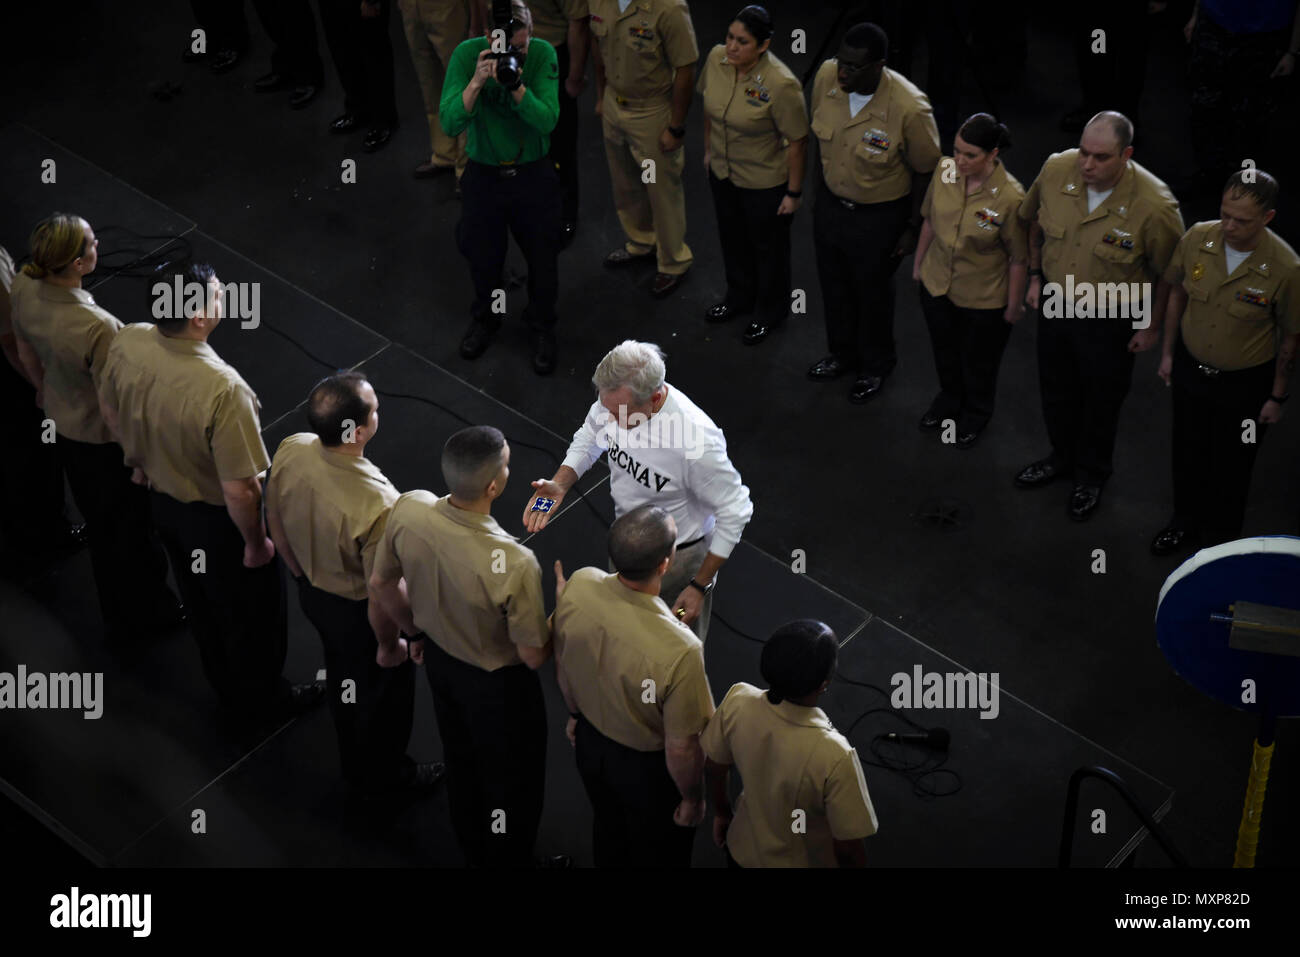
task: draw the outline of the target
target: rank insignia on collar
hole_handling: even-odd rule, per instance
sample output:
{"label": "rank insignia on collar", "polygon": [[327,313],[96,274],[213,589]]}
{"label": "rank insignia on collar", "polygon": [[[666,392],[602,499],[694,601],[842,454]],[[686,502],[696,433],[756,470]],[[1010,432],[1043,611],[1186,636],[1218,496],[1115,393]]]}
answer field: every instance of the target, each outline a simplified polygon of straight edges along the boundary
{"label": "rank insignia on collar", "polygon": [[990,187],[990,196],[996,197],[999,191],[999,187]]}
{"label": "rank insignia on collar", "polygon": [[1213,240],[1207,240],[1204,244],[1203,248],[1207,250],[1211,250],[1214,248],[1215,244]]}
{"label": "rank insignia on collar", "polygon": [[1070,183],[1065,186],[1065,190],[1068,192],[1073,192],[1077,191],[1077,185],[1074,183]]}
{"label": "rank insignia on collar", "polygon": [[1205,268],[1203,263],[1197,262],[1193,266],[1190,272],[1191,281],[1199,281],[1204,276]]}
{"label": "rank insignia on collar", "polygon": [[1121,206],[1116,210],[1119,215],[1126,215],[1126,206]]}
{"label": "rank insignia on collar", "polygon": [[1262,262],[1256,265],[1256,267],[1261,273],[1267,274],[1269,270],[1269,264],[1266,262]]}

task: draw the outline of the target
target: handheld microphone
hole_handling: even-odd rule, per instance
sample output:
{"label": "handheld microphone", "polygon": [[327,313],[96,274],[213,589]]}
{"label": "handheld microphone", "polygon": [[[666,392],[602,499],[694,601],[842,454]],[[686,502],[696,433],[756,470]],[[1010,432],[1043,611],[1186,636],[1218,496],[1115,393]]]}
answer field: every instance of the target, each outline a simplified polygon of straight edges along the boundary
{"label": "handheld microphone", "polygon": [[929,729],[923,732],[889,733],[883,737],[889,741],[906,744],[914,744],[936,750],[947,750],[950,742],[950,732],[944,728],[939,727]]}

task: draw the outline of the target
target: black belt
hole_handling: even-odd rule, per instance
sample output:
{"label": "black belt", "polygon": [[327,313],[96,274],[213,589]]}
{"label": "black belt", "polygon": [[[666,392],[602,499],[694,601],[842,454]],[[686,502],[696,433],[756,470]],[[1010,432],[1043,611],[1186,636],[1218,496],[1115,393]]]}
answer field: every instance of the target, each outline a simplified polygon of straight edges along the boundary
{"label": "black belt", "polygon": [[675,546],[678,551],[695,545],[704,540],[705,536],[703,535],[687,542],[680,543]]}
{"label": "black belt", "polygon": [[517,176],[520,171],[530,168],[535,164],[543,161],[546,157],[524,163],[487,164],[472,160],[468,164],[480,167],[486,171],[493,173],[503,178],[511,178]]}
{"label": "black belt", "polygon": [[1230,376],[1242,372],[1253,372],[1264,366],[1272,366],[1275,360],[1271,359],[1257,366],[1233,370],[1222,369],[1203,363],[1191,353],[1180,338],[1178,345],[1180,351],[1184,354],[1189,365],[1193,367],[1199,374],[1206,378],[1215,379],[1221,376]]}

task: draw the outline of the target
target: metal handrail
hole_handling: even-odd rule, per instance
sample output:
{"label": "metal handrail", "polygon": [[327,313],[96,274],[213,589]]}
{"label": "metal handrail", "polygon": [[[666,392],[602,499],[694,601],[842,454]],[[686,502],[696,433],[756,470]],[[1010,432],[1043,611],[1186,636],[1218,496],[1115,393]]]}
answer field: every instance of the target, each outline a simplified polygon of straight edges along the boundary
{"label": "metal handrail", "polygon": [[1077,816],[1080,786],[1085,777],[1097,778],[1113,787],[1132,811],[1137,815],[1146,831],[1153,836],[1161,848],[1177,868],[1188,868],[1187,862],[1174,846],[1163,830],[1138,802],[1122,778],[1114,772],[1099,766],[1078,768],[1072,775],[1069,783],[1063,820],[1058,863],[1058,867],[1065,869],[1071,867],[1075,820]]}

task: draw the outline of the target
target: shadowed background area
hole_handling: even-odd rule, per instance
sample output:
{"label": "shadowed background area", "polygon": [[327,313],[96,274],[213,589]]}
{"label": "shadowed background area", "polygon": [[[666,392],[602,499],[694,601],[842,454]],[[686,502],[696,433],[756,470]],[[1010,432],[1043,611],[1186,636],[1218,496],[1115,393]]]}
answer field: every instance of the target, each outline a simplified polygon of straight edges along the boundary
{"label": "shadowed background area", "polygon": [[[808,292],[808,310],[755,348],[740,343],[741,325],[709,326],[702,315],[725,289],[702,156],[699,98],[688,121],[686,191],[694,270],[674,297],[656,302],[646,292],[654,270],[606,271],[600,261],[621,240],[590,86],[580,101],[581,208],[576,242],[560,255],[559,368],[550,379],[534,377],[517,309],[483,358],[468,364],[456,354],[473,290],[452,231],[460,210],[450,177],[417,182],[409,170],[429,154],[423,106],[397,16],[391,25],[401,126],[381,153],[325,131],[343,99],[327,57],[324,92],[303,111],[289,112],[282,94],[254,95],[251,82],[269,69],[269,45],[249,7],[252,45],[237,67],[221,77],[180,60],[193,26],[187,3],[60,3],[57,44],[48,42],[50,9],[14,11],[0,102],[0,243],[19,257],[32,224],[56,208],[86,216],[100,237],[102,262],[120,265],[180,237],[227,282],[261,282],[262,325],[251,331],[227,321],[211,343],[259,392],[266,447],[307,426],[300,406],[314,381],[336,368],[362,367],[381,395],[382,425],[367,453],[399,487],[443,491],[436,450],[465,422],[498,425],[515,448],[511,484],[495,515],[515,535],[530,479],[551,474],[592,398],[590,375],[601,355],[624,337],[656,341],[668,352],[668,378],[716,420],[755,502],[755,517],[720,580],[705,658],[716,699],[736,680],[759,683],[757,642],[790,617],[823,617],[845,643],[825,710],[867,761],[880,761],[875,736],[907,729],[885,709],[891,675],[914,668],[999,673],[1000,714],[906,712],[918,723],[948,727],[959,791],[949,776],[916,777],[866,766],[882,831],[867,843],[871,863],[892,866],[1051,865],[1069,776],[1079,765],[1102,764],[1121,774],[1194,866],[1229,864],[1256,720],[1207,700],[1171,672],[1154,642],[1155,598],[1177,560],[1151,558],[1146,546],[1169,512],[1169,396],[1156,376],[1157,353],[1139,355],[1104,505],[1089,524],[1069,523],[1060,494],[1016,491],[1011,476],[1045,449],[1032,320],[1014,330],[1001,371],[997,417],[978,448],[960,452],[915,429],[936,384],[928,340],[906,261],[897,273],[899,366],[879,400],[851,407],[839,385],[810,384],[803,371],[826,350],[807,206],[794,219],[794,284]],[[125,655],[103,648],[86,554],[32,587],[0,581],[0,670],[104,671],[106,715],[0,712],[1,832],[32,853],[69,847],[99,864],[459,864],[441,793],[366,831],[344,830],[332,729],[324,709],[293,722],[247,755],[224,739],[188,633]],[[993,5],[1001,19],[1027,16],[1022,68],[1015,33],[973,40],[957,73],[961,115],[996,110],[1015,138],[1005,165],[1027,187],[1048,154],[1075,145],[1057,120],[1079,101],[1069,27],[1056,12],[1011,2]],[[1191,173],[1182,11],[1174,4],[1153,20],[1134,158],[1171,182]],[[546,805],[538,851],[590,861],[590,810],[563,733],[564,708],[548,665],[543,676],[550,722]],[[1262,444],[1244,534],[1299,533],[1300,419],[1294,407]],[[552,592],[551,563],[604,565],[603,534],[612,512],[603,465],[583,480],[591,505],[576,500],[532,541]],[[1258,864],[1290,866],[1300,835],[1282,810],[1300,797],[1296,732],[1280,723]],[[839,5],[772,2],[779,56],[803,77],[839,21]],[[1076,860],[1097,866],[1118,858],[1138,825],[1112,794],[1085,785],[1082,807],[1108,810],[1108,834],[1094,835],[1079,821]],[[148,283],[101,268],[87,286],[124,323],[148,319]],[[291,598],[289,676],[302,681],[321,667],[320,643]],[[691,2],[701,52],[720,41],[737,3]],[[424,761],[442,753],[422,678],[410,751]],[[1300,187],[1291,153],[1275,230],[1297,245],[1291,190]],[[695,865],[722,864],[703,827],[697,837]],[[909,74],[924,90],[931,65],[922,41]],[[1213,201],[1183,208],[1186,223],[1218,216]],[[192,809],[207,811],[208,835],[191,834]],[[806,52],[789,52],[794,29],[806,31]],[[1138,864],[1164,865],[1160,853],[1144,846]],[[357,161],[356,183],[340,181],[345,159]],[[56,182],[41,183],[44,160],[56,161]],[[1106,573],[1093,573],[1095,549],[1106,550]],[[168,80],[180,90],[165,101],[153,94]]]}

